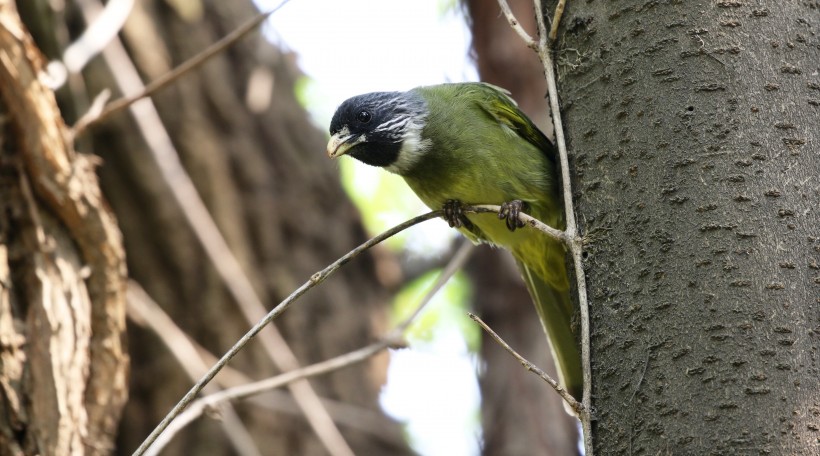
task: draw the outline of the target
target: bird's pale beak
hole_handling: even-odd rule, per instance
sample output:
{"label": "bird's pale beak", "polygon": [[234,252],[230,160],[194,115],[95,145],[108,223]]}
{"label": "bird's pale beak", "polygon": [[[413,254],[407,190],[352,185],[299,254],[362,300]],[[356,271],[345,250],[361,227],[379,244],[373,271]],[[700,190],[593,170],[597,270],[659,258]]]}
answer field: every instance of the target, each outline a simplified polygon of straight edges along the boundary
{"label": "bird's pale beak", "polygon": [[364,135],[344,134],[347,132],[341,131],[331,136],[327,146],[327,154],[332,159],[344,155],[354,146],[365,141]]}

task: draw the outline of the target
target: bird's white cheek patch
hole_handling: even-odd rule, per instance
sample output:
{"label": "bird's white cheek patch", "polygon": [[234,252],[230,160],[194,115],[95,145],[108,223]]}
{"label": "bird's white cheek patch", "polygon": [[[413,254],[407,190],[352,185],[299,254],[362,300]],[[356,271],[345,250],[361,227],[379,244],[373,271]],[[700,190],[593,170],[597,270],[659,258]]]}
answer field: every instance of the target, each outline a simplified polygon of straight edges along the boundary
{"label": "bird's white cheek patch", "polygon": [[422,139],[421,136],[423,125],[417,124],[412,124],[407,127],[397,159],[391,164],[384,168],[388,171],[399,175],[403,175],[409,173],[432,146],[432,141],[428,139]]}

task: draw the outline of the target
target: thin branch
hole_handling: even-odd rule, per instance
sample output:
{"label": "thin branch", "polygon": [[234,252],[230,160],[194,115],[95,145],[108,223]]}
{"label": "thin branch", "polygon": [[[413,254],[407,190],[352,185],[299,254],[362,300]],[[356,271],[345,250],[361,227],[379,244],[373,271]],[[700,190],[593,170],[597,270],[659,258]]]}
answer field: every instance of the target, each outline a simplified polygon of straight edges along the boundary
{"label": "thin branch", "polygon": [[151,456],[158,454],[172,439],[176,434],[205,412],[227,402],[245,398],[287,385],[295,381],[330,373],[366,360],[388,347],[399,347],[404,346],[404,342],[394,332],[382,340],[349,353],[314,364],[281,374],[271,378],[241,386],[226,389],[206,396],[195,401],[168,426],[152,447],[145,454]]}
{"label": "thin branch", "polygon": [[[583,243],[578,231],[573,204],[568,156],[561,117],[554,66],[550,49],[545,18],[542,9],[541,0],[532,0],[536,16],[540,39],[537,45],[533,47],[533,40],[528,35],[522,36],[523,42],[537,52],[544,68],[556,141],[560,159],[566,217],[566,234],[574,268],[581,320],[581,349],[583,376],[583,395],[582,399],[583,409],[579,416],[582,424],[585,452],[586,456],[593,456],[591,416],[591,389],[592,385],[590,353],[590,332],[589,309],[585,273],[583,269]],[[516,32],[520,33],[514,24],[518,23],[510,11],[506,0],[498,0],[499,5]],[[564,1],[559,1],[560,14],[556,11],[557,20],[563,14]],[[557,29],[559,21],[554,19],[553,27]]]}
{"label": "thin branch", "polygon": [[90,126],[97,123],[130,106],[138,100],[147,97],[171,84],[184,75],[194,70],[238,41],[254,30],[271,15],[287,4],[291,0],[283,0],[279,5],[267,11],[261,12],[204,50],[158,78],[147,85],[139,92],[133,95],[125,96],[111,102],[95,117],[83,116],[73,128],[73,137],[77,136]]}
{"label": "thin branch", "polygon": [[263,393],[283,386],[294,381],[325,374],[362,362],[389,347],[402,347],[406,345],[402,336],[403,332],[409,327],[436,294],[465,263],[474,247],[471,243],[465,241],[440,274],[436,282],[422,299],[414,311],[402,322],[380,340],[365,347],[334,358],[279,375],[271,378],[224,390],[194,401],[191,406],[177,417],[145,456],[154,456],[182,429],[209,409],[226,402],[238,400]]}
{"label": "thin branch", "polygon": [[439,275],[437,280],[423,298],[413,313],[402,323],[397,326],[396,331],[403,331],[407,329],[430,301],[455,273],[459,269],[465,264],[474,247],[472,243],[463,239],[461,245],[446,266]]}
{"label": "thin branch", "polygon": [[468,316],[477,323],[503,348],[521,363],[524,368],[537,375],[554,389],[579,417],[583,410],[583,405],[572,397],[559,383],[545,372],[519,354],[512,348],[480,318],[476,315],[468,312]]}
{"label": "thin branch", "polygon": [[544,15],[542,11],[542,0],[533,0],[536,19],[537,24],[538,28],[539,40],[537,47],[533,48],[540,56],[540,51],[545,48],[548,48],[547,41],[547,29],[546,25],[544,21]]}
{"label": "thin branch", "polygon": [[261,320],[255,325],[221,357],[219,361],[198,381],[161,421],[135,452],[135,456],[143,455],[146,451],[171,422],[175,418],[181,413],[224,366],[267,325],[281,314],[294,302],[309,290],[322,282],[342,266],[368,249],[403,230],[425,221],[442,216],[443,210],[437,210],[415,217],[388,230],[372,238],[349,252],[322,270],[314,274],[303,284],[275,307]]}
{"label": "thin branch", "polygon": [[512,11],[506,0],[498,0],[499,5],[508,22],[513,29],[525,43],[529,47],[537,52],[538,44],[522,27]]}
{"label": "thin branch", "polygon": [[[218,361],[218,357],[199,345],[183,332],[149,296],[145,296],[145,300],[138,296],[132,299],[132,293],[137,294],[142,291],[137,282],[130,282],[127,291],[128,317],[137,325],[153,331],[171,352],[178,352],[173,355],[186,370],[191,367],[200,366],[191,380],[196,381],[210,366]],[[327,409],[335,422],[344,427],[361,431],[393,445],[398,445],[404,442],[403,438],[385,423],[383,415],[374,410],[338,400],[322,397],[323,406]],[[289,391],[270,390],[263,395],[251,397],[254,405],[273,412],[288,414],[304,418],[304,414]],[[223,369],[209,386],[217,383],[221,389],[247,384],[255,381],[229,365]],[[155,450],[165,438],[169,430],[165,431],[152,446],[150,452]],[[451,261],[453,254],[447,256],[447,262]],[[176,420],[168,427],[174,428]],[[202,391],[208,394],[208,387]]]}
{"label": "thin branch", "polygon": [[[566,232],[556,229],[533,217],[520,211],[518,219],[522,222],[542,232],[552,238],[561,242],[569,247],[571,243],[571,239]],[[463,212],[490,213],[499,213],[502,207],[494,205],[473,205],[462,208]]]}
{"label": "thin branch", "polygon": [[[128,284],[126,293],[128,314],[131,319],[142,322],[155,333],[183,368],[189,378],[194,381],[206,371],[208,366],[199,354],[197,348],[191,340],[159,306],[138,283],[132,280]],[[228,403],[222,405],[220,423],[237,454],[245,456],[253,456],[262,454],[256,445],[252,437],[232,405]],[[212,394],[218,392],[219,388],[214,383],[206,386],[204,391]]]}
{"label": "thin branch", "polygon": [[[581,347],[583,382],[583,391],[582,402],[584,406],[584,412],[580,417],[582,425],[585,454],[589,456],[594,456],[592,437],[591,412],[592,411],[591,398],[592,379],[591,372],[589,304],[587,293],[585,272],[583,268],[583,243],[578,231],[572,197],[571,178],[567,151],[558,96],[554,65],[552,59],[551,50],[547,42],[546,35],[542,35],[538,50],[538,54],[543,64],[548,90],[555,135],[561,165],[562,179],[566,217],[566,231],[571,240],[570,251],[573,260],[581,323]],[[534,0],[534,5],[540,30],[545,31],[546,27],[541,8],[541,0]]]}
{"label": "thin branch", "polygon": [[557,38],[557,34],[561,19],[565,8],[566,0],[559,0],[554,13],[551,28],[549,35],[550,40],[554,42]]}

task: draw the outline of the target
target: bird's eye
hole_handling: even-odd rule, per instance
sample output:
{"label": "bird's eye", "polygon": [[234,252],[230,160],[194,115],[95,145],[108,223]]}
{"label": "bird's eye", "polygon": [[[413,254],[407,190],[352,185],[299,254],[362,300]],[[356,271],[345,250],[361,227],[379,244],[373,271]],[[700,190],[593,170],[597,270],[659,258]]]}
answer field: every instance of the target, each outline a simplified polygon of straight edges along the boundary
{"label": "bird's eye", "polygon": [[371,120],[372,116],[370,112],[365,110],[363,110],[358,113],[356,117],[359,122],[363,123],[367,123]]}

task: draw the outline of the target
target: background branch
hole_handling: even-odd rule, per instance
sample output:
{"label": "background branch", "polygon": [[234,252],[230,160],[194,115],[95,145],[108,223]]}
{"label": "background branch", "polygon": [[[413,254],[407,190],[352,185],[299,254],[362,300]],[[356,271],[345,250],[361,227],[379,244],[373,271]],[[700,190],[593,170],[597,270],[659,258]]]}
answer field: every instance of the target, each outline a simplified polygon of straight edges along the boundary
{"label": "background branch", "polygon": [[[156,455],[182,429],[209,409],[219,404],[252,396],[283,386],[298,380],[325,374],[362,362],[389,347],[404,347],[403,333],[424,309],[438,292],[466,262],[474,247],[469,241],[462,241],[461,246],[442,271],[433,285],[410,315],[379,341],[349,353],[264,380],[223,390],[194,401],[185,411],[178,415],[156,441],[146,455]],[[345,264],[344,257],[335,263]],[[358,251],[359,253],[364,250],[355,249],[352,253]],[[387,238],[382,236],[379,242]],[[331,269],[332,265],[325,270]]]}
{"label": "background branch", "polygon": [[[150,327],[174,356],[188,376],[193,382],[207,371],[208,366],[199,354],[197,348],[190,339],[173,321],[148,294],[139,284],[132,280],[128,284],[126,295],[128,316],[133,320],[137,320]],[[220,410],[221,416],[220,423],[224,430],[226,435],[238,454],[245,456],[262,455],[236,411],[230,403],[225,403]],[[211,394],[216,393],[219,389],[218,385],[210,384],[205,387],[204,392]]]}
{"label": "background branch", "polygon": [[213,57],[219,54],[254,30],[271,15],[287,4],[291,0],[283,0],[279,5],[267,11],[259,13],[218,41],[157,79],[153,81],[134,94],[124,96],[106,105],[98,115],[89,115],[81,117],[73,129],[74,136],[81,134],[86,128],[101,121],[164,88],[189,72],[196,69]]}
{"label": "background branch", "polygon": [[134,456],[143,455],[164,430],[168,427],[171,421],[181,413],[224,366],[252,339],[258,334],[272,321],[280,315],[292,304],[309,290],[319,284],[345,264],[368,249],[403,230],[420,223],[441,216],[444,211],[438,210],[415,217],[384,232],[370,239],[315,274],[268,313],[223,355],[220,359],[186,394],[172,409],[143,442],[135,452]]}

